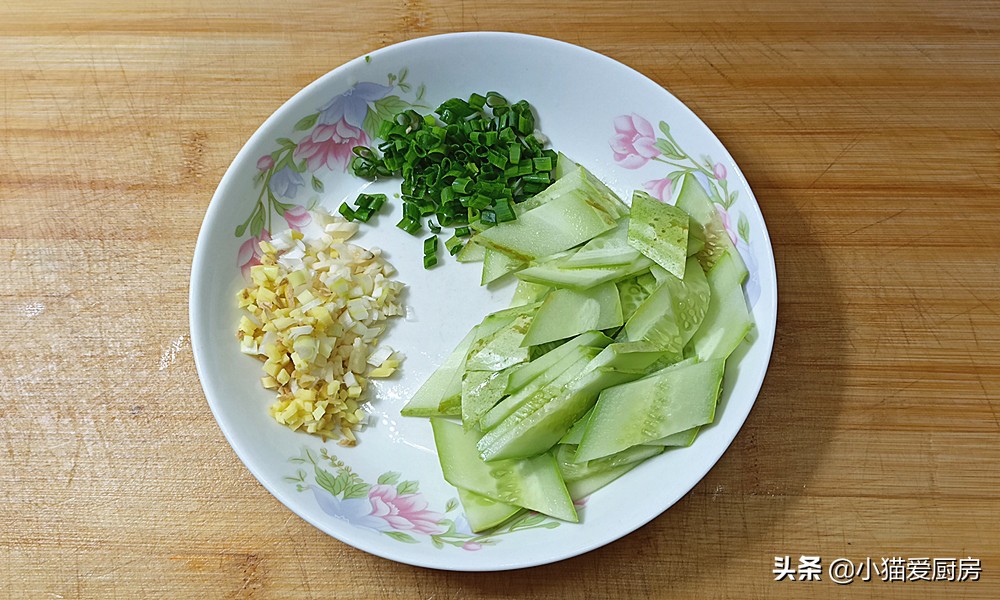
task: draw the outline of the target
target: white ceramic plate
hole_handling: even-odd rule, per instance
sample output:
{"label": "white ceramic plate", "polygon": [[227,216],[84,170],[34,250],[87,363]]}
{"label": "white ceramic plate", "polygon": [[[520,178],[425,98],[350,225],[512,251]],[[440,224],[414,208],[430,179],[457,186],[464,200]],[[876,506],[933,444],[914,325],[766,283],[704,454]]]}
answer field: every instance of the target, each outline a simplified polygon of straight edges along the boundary
{"label": "white ceramic plate", "polygon": [[[742,173],[721,143],[689,109],[649,78],[603,55],[550,39],[503,33],[467,33],[422,38],[392,46],[351,61],[312,83],[275,112],[248,141],[225,174],[209,207],[195,250],[190,297],[191,332],[195,361],[211,410],[235,451],[262,485],[296,514],[341,541],[388,559],[432,568],[475,571],[511,569],[549,563],[597,548],[633,531],[666,510],[693,487],[717,461],[740,429],[758,394],[771,353],[776,317],[776,283],[772,251],[763,218]],[[255,237],[309,221],[305,208],[317,204],[332,210],[368,185],[345,170],[352,146],[370,140],[381,118],[411,105],[426,113],[446,99],[495,89],[511,100],[526,98],[538,111],[540,128],[551,138],[551,145],[587,167],[626,199],[638,188],[669,200],[670,178],[688,168],[711,193],[751,273],[746,290],[757,328],[730,363],[715,424],[704,428],[693,447],[668,450],[584,501],[579,525],[536,516],[484,536],[470,532],[454,491],[441,476],[428,421],[398,415],[403,404],[473,325],[510,301],[512,285],[490,290],[479,286],[480,266],[451,261],[428,272],[421,267],[421,242],[397,229],[399,201],[364,229],[358,243],[382,247],[409,289],[404,298],[412,313],[392,326],[383,341],[407,356],[401,373],[373,389],[372,427],[361,433],[358,447],[346,448],[277,426],[266,413],[273,394],[259,387],[260,363],[241,354],[234,336],[239,314],[233,297],[244,282],[240,267],[254,261]],[[398,192],[398,181],[370,185],[366,191]],[[301,173],[288,165],[304,160],[307,166]],[[274,201],[293,206],[279,214]]]}

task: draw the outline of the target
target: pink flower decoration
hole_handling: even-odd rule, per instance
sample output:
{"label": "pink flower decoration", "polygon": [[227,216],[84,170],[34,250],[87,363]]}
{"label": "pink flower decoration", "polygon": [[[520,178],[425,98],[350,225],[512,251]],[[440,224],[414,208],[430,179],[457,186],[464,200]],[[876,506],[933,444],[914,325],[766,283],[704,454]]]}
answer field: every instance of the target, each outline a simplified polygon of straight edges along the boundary
{"label": "pink flower decoration", "polygon": [[261,240],[271,240],[269,232],[265,228],[259,237],[252,237],[245,241],[240,247],[238,253],[238,264],[244,277],[248,280],[251,266],[260,265],[260,260],[262,253],[259,244]]}
{"label": "pink flower decoration", "polygon": [[371,515],[385,520],[395,530],[410,530],[429,535],[441,533],[443,530],[438,523],[444,516],[440,514],[427,509],[427,503],[420,494],[398,494],[395,487],[383,484],[375,484],[370,488],[369,498],[372,508]]}
{"label": "pink flower decoration", "polygon": [[661,201],[666,202],[671,198],[672,194],[673,181],[669,178],[662,178],[664,179],[651,180],[644,183],[644,188],[653,196]]}
{"label": "pink flower decoration", "polygon": [[714,175],[717,180],[722,180],[726,179],[727,175],[727,170],[725,166],[721,163],[716,163],[713,170]]}
{"label": "pink flower decoration", "polygon": [[731,225],[730,217],[726,209],[721,204],[715,204],[715,207],[719,215],[725,230],[735,245],[737,241],[737,236]]}
{"label": "pink flower decoration", "polygon": [[477,551],[483,548],[482,544],[475,542],[470,541],[463,544],[462,549],[469,551]]}
{"label": "pink flower decoration", "polygon": [[614,126],[615,132],[610,141],[615,161],[625,168],[632,169],[638,169],[662,153],[655,145],[656,139],[651,123],[633,112],[631,115],[622,115],[614,119]]}
{"label": "pink flower decoration", "polygon": [[309,212],[305,207],[299,205],[295,205],[284,212],[284,217],[290,228],[295,230],[300,231],[311,222],[312,218]]}
{"label": "pink flower decoration", "polygon": [[328,125],[319,125],[315,127],[310,135],[299,143],[294,153],[296,159],[306,158],[310,172],[325,166],[332,170],[339,165],[340,169],[346,169],[352,155],[352,151],[354,147],[368,144],[368,139],[363,130],[350,124],[342,117],[339,121]]}
{"label": "pink flower decoration", "polygon": [[275,165],[274,161],[272,157],[268,154],[267,154],[260,157],[257,162],[257,168],[261,171],[266,171]]}

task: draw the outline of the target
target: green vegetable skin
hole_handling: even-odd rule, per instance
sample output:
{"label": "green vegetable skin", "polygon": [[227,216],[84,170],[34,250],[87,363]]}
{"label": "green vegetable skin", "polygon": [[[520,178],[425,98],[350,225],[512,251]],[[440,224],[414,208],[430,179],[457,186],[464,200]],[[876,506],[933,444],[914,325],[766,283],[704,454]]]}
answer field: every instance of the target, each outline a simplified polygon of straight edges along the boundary
{"label": "green vegetable skin", "polygon": [[[610,191],[585,170],[561,156],[555,170],[560,182],[512,208],[519,220],[500,223],[482,231],[458,253],[460,259],[478,247],[491,265],[484,265],[484,282],[514,270],[519,280],[510,308],[487,316],[418,393],[408,414],[462,414],[463,425],[439,418],[432,421],[445,478],[456,487],[476,532],[495,526],[526,508],[568,520],[577,518],[567,507],[568,497],[579,498],[607,485],[645,460],[673,447],[691,446],[702,425],[713,422],[727,358],[753,326],[742,290],[745,268],[736,251],[716,234],[717,211],[695,182],[682,184],[680,207],[695,211],[689,215],[641,194],[635,195],[631,217]],[[617,344],[600,331],[616,336]]]}

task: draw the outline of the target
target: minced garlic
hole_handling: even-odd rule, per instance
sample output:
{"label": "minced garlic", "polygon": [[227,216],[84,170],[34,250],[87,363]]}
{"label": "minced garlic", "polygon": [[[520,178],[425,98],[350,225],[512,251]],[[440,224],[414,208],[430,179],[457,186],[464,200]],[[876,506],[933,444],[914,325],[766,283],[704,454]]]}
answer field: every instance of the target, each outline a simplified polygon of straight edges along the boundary
{"label": "minced garlic", "polygon": [[358,230],[358,224],[315,210],[313,220],[323,228],[315,239],[307,238],[300,232],[292,229],[277,235],[270,241],[260,241],[261,263],[250,268],[252,283],[237,294],[240,308],[245,310],[237,333],[242,352],[263,360],[263,387],[277,391],[277,401],[268,409],[275,420],[289,428],[340,440],[340,445],[355,446],[355,432],[365,425],[367,413],[362,407],[368,379],[390,377],[400,365],[401,357],[387,346],[376,347],[387,318],[405,313],[396,300],[404,284],[390,279],[396,270],[382,259],[379,248],[366,249],[347,242]]}

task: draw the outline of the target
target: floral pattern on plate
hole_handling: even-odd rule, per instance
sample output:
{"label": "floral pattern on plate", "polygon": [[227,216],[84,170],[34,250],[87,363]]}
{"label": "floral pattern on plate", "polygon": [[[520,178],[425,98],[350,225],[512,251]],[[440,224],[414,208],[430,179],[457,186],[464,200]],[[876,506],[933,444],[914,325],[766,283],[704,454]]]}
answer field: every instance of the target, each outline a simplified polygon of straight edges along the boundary
{"label": "floral pattern on plate", "polygon": [[[428,501],[420,491],[418,481],[401,479],[400,472],[383,472],[373,484],[367,482],[348,465],[322,447],[317,453],[309,448],[303,448],[300,456],[289,459],[292,463],[300,465],[295,474],[284,478],[286,482],[295,484],[298,492],[310,491],[321,509],[328,515],[357,527],[381,533],[399,542],[415,544],[426,538],[436,548],[441,549],[447,545],[467,551],[476,551],[499,542],[501,537],[514,532],[532,529],[552,529],[559,526],[560,522],[534,512],[525,512],[497,527],[478,534],[472,531],[463,513],[456,512],[461,505],[456,498],[448,499],[443,511],[430,510]],[[307,469],[313,470],[311,479]],[[585,505],[582,500],[577,506]]]}

